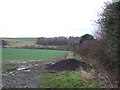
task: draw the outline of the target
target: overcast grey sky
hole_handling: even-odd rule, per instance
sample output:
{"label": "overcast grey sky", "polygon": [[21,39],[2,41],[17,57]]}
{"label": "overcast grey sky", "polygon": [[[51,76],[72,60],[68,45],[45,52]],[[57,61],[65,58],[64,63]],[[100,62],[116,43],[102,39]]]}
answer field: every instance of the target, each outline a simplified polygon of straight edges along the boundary
{"label": "overcast grey sky", "polygon": [[108,1],[112,1],[110,0],[0,0],[0,37],[45,37],[64,36],[79,36],[83,35],[87,33],[92,34],[92,33],[94,30],[94,26],[92,25],[97,17],[97,12],[100,12],[101,8],[104,4],[104,2]]}

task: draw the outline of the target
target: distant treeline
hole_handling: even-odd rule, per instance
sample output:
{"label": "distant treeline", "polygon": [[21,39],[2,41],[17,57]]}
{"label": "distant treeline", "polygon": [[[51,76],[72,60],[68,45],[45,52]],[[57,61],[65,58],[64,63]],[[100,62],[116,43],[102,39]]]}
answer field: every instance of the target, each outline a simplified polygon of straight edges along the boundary
{"label": "distant treeline", "polygon": [[37,44],[40,45],[69,45],[73,42],[81,40],[80,39],[80,37],[71,37],[67,38],[65,37],[61,37],[47,38],[41,37],[37,39]]}

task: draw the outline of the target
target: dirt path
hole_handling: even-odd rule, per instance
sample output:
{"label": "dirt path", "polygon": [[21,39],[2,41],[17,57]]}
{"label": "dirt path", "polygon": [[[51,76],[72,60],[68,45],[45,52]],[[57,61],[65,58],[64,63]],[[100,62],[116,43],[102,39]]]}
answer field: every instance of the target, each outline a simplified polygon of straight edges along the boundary
{"label": "dirt path", "polygon": [[[44,66],[45,62],[39,62],[39,63],[27,65],[27,66],[16,68],[16,70],[11,71],[3,73],[2,74],[2,78],[3,88],[39,88],[40,84],[40,79],[42,75],[43,71],[43,66],[44,68],[43,64]],[[27,67],[28,68],[25,68],[23,67]]]}
{"label": "dirt path", "polygon": [[70,53],[68,53],[66,57],[65,58],[65,59],[69,59],[73,57],[70,56]]}

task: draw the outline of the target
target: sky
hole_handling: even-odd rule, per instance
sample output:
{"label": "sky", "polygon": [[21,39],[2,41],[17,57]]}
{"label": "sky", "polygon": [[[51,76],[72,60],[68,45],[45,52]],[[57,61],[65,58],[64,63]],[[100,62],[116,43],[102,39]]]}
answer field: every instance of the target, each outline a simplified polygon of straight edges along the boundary
{"label": "sky", "polygon": [[0,37],[50,37],[67,36],[65,37],[74,36],[81,36],[88,33],[89,34],[93,34],[95,27],[94,22],[98,17],[97,13],[101,12],[101,7],[103,7],[105,2],[111,0],[0,0]]}

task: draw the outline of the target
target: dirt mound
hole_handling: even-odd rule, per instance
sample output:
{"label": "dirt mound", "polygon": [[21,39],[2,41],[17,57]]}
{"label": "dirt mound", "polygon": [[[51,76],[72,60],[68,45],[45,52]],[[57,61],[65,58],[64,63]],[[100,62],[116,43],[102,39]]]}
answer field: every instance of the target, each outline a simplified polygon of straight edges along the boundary
{"label": "dirt mound", "polygon": [[84,62],[78,61],[80,60],[72,59],[65,59],[60,61],[59,61],[55,63],[50,64],[44,69],[55,71],[66,71],[66,70],[70,71],[68,70],[72,71],[76,70],[80,67],[82,67],[85,71],[87,68],[91,68],[92,67]]}

